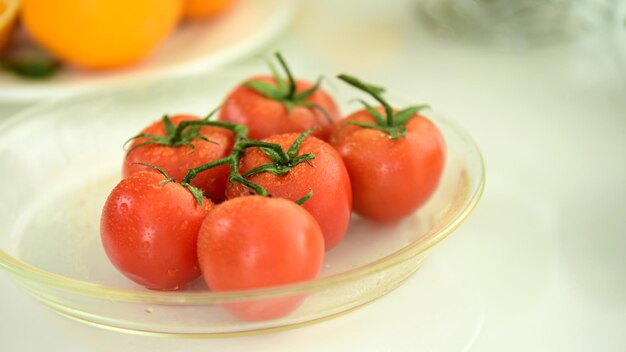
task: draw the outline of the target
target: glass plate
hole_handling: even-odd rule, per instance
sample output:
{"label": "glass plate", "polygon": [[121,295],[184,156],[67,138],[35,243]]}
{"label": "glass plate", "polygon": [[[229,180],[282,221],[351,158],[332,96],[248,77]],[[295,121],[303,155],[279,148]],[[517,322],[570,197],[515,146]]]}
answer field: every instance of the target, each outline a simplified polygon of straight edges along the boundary
{"label": "glass plate", "polygon": [[[133,283],[116,271],[104,253],[99,236],[100,213],[107,195],[120,179],[124,141],[164,114],[184,112],[204,114],[216,107],[231,88],[248,76],[243,72],[229,72],[140,83],[129,87],[78,96],[40,105],[0,123],[0,162],[3,181],[0,186],[0,266],[9,271],[23,289],[58,313],[89,323],[110,328],[144,333],[192,336],[222,336],[272,331],[316,322],[351,311],[393,290],[419,268],[429,250],[454,231],[467,217],[478,202],[484,186],[484,168],[481,155],[473,140],[456,123],[437,114],[427,114],[441,130],[447,145],[447,160],[441,184],[427,204],[411,216],[397,223],[380,225],[353,215],[349,232],[343,241],[327,254],[321,275],[314,281],[278,287],[237,292],[217,293],[208,291],[201,279],[194,281],[186,291],[168,292],[150,291]],[[301,295],[306,297],[302,305],[288,316],[270,321],[246,322],[231,316],[222,306],[227,303],[277,299]],[[357,104],[343,105],[359,93],[335,81],[334,87],[343,87],[332,92],[345,113],[361,108]]]}

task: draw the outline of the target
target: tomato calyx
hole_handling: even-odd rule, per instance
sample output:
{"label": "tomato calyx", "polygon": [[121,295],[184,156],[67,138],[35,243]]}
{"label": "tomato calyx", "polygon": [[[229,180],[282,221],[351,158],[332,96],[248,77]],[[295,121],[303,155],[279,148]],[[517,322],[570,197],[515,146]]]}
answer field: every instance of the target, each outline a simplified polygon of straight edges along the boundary
{"label": "tomato calyx", "polygon": [[344,74],[339,74],[338,78],[352,86],[367,93],[380,103],[385,111],[385,116],[364,100],[358,99],[367,111],[376,122],[374,123],[369,123],[358,121],[350,121],[345,125],[356,125],[361,127],[374,129],[382,131],[388,134],[390,139],[394,140],[406,137],[406,124],[415,114],[424,109],[431,107],[426,104],[410,106],[399,111],[395,112],[393,108],[381,95],[386,91],[382,87],[366,83],[352,76]]}
{"label": "tomato calyx", "polygon": [[[247,128],[243,125],[234,124],[226,122],[219,122],[223,127],[231,129],[235,135],[235,141],[232,152],[229,156],[189,169],[182,181],[181,184],[185,185],[189,185],[193,179],[200,173],[212,168],[228,164],[230,168],[229,182],[234,183],[238,183],[252,190],[256,194],[261,196],[272,197],[264,187],[249,180],[246,177],[264,172],[269,172],[275,175],[282,175],[288,173],[294,167],[302,162],[306,162],[313,166],[309,161],[315,158],[314,153],[309,153],[297,156],[297,154],[303,141],[313,130],[313,128],[301,134],[294,142],[286,152],[279,144],[253,140],[247,138],[248,132]],[[253,147],[257,147],[267,155],[273,162],[258,167],[242,176],[239,171],[240,161],[245,150]],[[297,204],[301,205],[313,196],[312,189],[309,193],[296,201]],[[192,193],[195,191],[189,188]]]}
{"label": "tomato calyx", "polygon": [[[204,126],[211,126],[224,128],[233,132],[235,139],[232,151],[229,155],[217,160],[189,169],[180,183],[184,187],[188,189],[201,206],[203,201],[203,191],[191,185],[192,180],[201,172],[223,165],[229,165],[230,172],[229,182],[238,183],[252,190],[258,195],[270,197],[271,195],[265,188],[245,178],[259,173],[268,172],[274,175],[283,175],[289,172],[294,167],[302,162],[306,162],[313,166],[310,162],[316,156],[312,153],[297,155],[303,140],[314,130],[311,129],[301,134],[286,152],[279,144],[248,139],[248,128],[244,125],[221,121],[209,121],[210,117],[218,110],[216,109],[204,118],[200,120],[191,120],[181,121],[176,127],[166,114],[163,118],[163,122],[166,132],[165,136],[150,134],[142,134],[132,137],[129,141],[138,138],[147,138],[145,142],[139,143],[128,151],[127,156],[132,150],[146,145],[155,144],[171,147],[186,146],[194,147],[191,141],[197,138],[211,142],[199,133],[200,128]],[[253,147],[257,147],[270,158],[271,162],[254,169],[244,175],[240,174],[239,169],[240,161],[245,150]],[[149,167],[158,171],[166,178],[162,183],[175,182],[162,168],[148,163],[136,162],[138,164]],[[295,202],[301,205],[312,196],[312,191]]]}
{"label": "tomato calyx", "polygon": [[201,126],[211,126],[231,128],[231,126],[225,127],[222,122],[208,120],[215,114],[217,108],[201,120],[194,120],[182,121],[175,127],[168,115],[163,116],[163,123],[165,130],[165,135],[161,135],[141,133],[130,138],[123,144],[126,145],[133,140],[144,137],[145,141],[137,144],[127,151],[127,156],[134,150],[141,147],[149,145],[158,145],[170,147],[188,146],[194,151],[195,147],[192,141],[198,139],[215,144],[216,142],[209,139],[200,133]]}
{"label": "tomato calyx", "polygon": [[[132,163],[137,164],[144,166],[149,167],[157,171],[166,178],[158,185],[162,186],[170,182],[177,182],[170,176],[169,176],[165,170],[155,165],[149,163],[137,162]],[[199,189],[193,186],[187,182],[181,182],[180,185],[187,189],[188,189],[200,206],[204,205],[203,204],[203,196],[204,198],[203,192]]]}
{"label": "tomato calyx", "polygon": [[[313,153],[308,153],[300,155],[297,155],[303,142],[313,130],[313,127],[299,135],[291,145],[286,153],[278,153],[273,149],[262,146],[258,148],[269,157],[273,161],[254,168],[241,176],[244,178],[266,172],[273,174],[271,175],[280,176],[289,173],[291,169],[301,163],[305,162],[312,167],[316,167],[310,161],[316,157]],[[305,195],[294,202],[298,204],[302,205],[313,196],[313,191],[311,190]]]}
{"label": "tomato calyx", "polygon": [[313,167],[310,161],[316,156],[312,153],[297,155],[303,142],[314,129],[310,129],[298,136],[298,137],[291,145],[286,153],[278,153],[273,149],[262,146],[258,148],[272,160],[272,162],[258,166],[244,174],[243,177],[247,177],[265,172],[268,172],[276,176],[283,175],[289,173],[292,168],[304,161]]}
{"label": "tomato calyx", "polygon": [[329,123],[334,123],[328,112],[320,105],[307,100],[310,97],[320,88],[322,81],[322,76],[318,77],[313,86],[301,92],[296,91],[297,88],[296,81],[291,71],[286,62],[280,53],[276,51],[275,56],[286,76],[286,78],[281,75],[272,63],[268,60],[268,65],[273,77],[276,82],[276,85],[263,81],[257,80],[250,80],[244,83],[243,85],[252,89],[268,98],[279,102],[284,105],[290,115],[294,106],[302,106],[320,111]]}

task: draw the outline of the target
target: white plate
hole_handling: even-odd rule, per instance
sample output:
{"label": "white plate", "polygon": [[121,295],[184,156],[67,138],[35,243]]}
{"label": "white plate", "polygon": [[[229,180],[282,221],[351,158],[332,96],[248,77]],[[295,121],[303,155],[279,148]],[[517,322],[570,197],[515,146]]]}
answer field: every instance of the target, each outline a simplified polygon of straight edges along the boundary
{"label": "white plate", "polygon": [[50,97],[54,97],[106,86],[119,85],[133,81],[150,79],[211,69],[254,52],[282,32],[292,18],[297,2],[290,0],[238,0],[231,9],[223,15],[210,20],[182,24],[163,44],[152,56],[142,63],[127,69],[102,72],[87,72],[67,67],[58,72],[52,79],[40,81],[26,80],[5,72],[0,72],[0,101],[13,101],[30,102]]}

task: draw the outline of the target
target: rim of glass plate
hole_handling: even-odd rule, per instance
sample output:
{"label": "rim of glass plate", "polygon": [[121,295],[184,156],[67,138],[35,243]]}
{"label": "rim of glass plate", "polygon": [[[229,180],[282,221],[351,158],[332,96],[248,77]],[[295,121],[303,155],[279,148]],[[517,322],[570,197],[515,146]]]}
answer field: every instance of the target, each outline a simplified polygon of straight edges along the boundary
{"label": "rim of glass plate", "polygon": [[[34,283],[49,286],[54,288],[104,299],[128,302],[142,302],[176,304],[208,304],[287,296],[297,294],[315,292],[335,285],[348,283],[397,265],[415,256],[424,253],[447,237],[466,220],[479,202],[485,187],[485,166],[483,156],[473,138],[457,122],[437,115],[436,119],[442,120],[469,143],[479,163],[480,167],[476,175],[477,184],[472,194],[467,194],[467,200],[463,201],[464,206],[441,227],[433,227],[415,241],[400,249],[384,257],[351,270],[310,281],[272,287],[238,291],[210,292],[160,291],[139,291],[132,289],[117,288],[92,282],[70,278],[43,270],[27,264],[0,250],[0,267],[19,278]],[[5,131],[23,120],[47,111],[56,106],[78,99],[96,98],[116,89],[105,89],[67,97],[55,98],[26,109],[0,122],[0,131]],[[122,88],[127,89],[132,86]]]}

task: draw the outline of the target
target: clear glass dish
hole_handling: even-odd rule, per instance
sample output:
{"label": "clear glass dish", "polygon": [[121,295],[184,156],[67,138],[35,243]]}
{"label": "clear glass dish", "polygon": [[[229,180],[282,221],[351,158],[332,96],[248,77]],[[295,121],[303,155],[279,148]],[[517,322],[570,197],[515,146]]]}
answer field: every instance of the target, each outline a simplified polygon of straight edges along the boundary
{"label": "clear glass dish", "polygon": [[[150,291],[133,283],[116,271],[107,258],[100,242],[99,221],[102,206],[109,192],[120,179],[123,156],[122,144],[143,127],[166,113],[186,112],[203,114],[213,109],[233,86],[248,75],[231,72],[226,74],[210,74],[135,85],[130,87],[68,98],[37,106],[0,123],[0,200],[0,266],[12,274],[20,286],[35,298],[62,315],[102,327],[148,334],[187,336],[225,336],[274,331],[320,321],[351,311],[392,291],[420,267],[429,250],[449,235],[468,217],[480,198],[484,185],[484,167],[481,155],[473,140],[454,122],[436,114],[427,114],[441,129],[447,144],[448,156],[441,184],[427,204],[412,216],[395,224],[379,225],[354,216],[348,234],[342,242],[327,254],[321,276],[314,281],[278,287],[237,292],[217,293],[208,291],[201,278],[184,291],[168,292]],[[307,296],[302,305],[289,315],[275,320],[248,322],[233,317],[223,307],[224,303],[282,298],[297,295]],[[333,92],[340,104],[360,94],[337,82],[341,89]],[[357,104],[341,105],[344,113],[360,108]]]}

